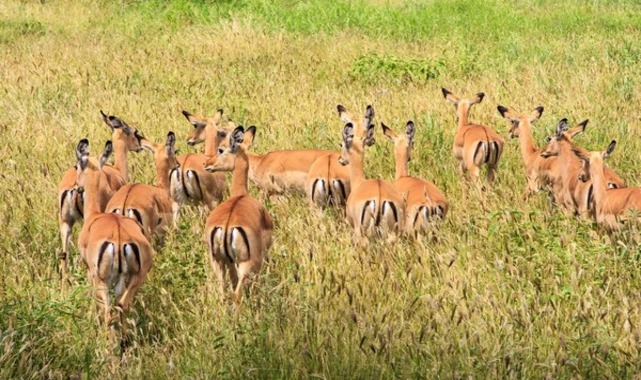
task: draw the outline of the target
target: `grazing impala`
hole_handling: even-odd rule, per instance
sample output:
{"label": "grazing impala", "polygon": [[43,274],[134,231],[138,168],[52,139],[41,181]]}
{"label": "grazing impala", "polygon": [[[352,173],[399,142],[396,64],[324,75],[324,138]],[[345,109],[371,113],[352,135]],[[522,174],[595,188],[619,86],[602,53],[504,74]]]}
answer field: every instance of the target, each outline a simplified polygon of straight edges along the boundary
{"label": "grazing impala", "polygon": [[193,115],[185,110],[181,112],[194,127],[194,131],[189,136],[187,142],[190,146],[205,141],[205,154],[191,153],[184,154],[177,157],[180,169],[173,172],[170,178],[170,194],[177,206],[173,219],[177,221],[181,207],[187,201],[191,201],[196,204],[203,204],[210,210],[220,203],[224,197],[227,187],[226,179],[224,173],[208,173],[203,169],[208,156],[215,156],[220,142],[224,139],[228,132],[222,125],[223,110],[219,109],[213,118],[204,118]]}
{"label": "grazing impala", "polygon": [[109,327],[112,320],[109,293],[111,288],[115,286],[115,305],[118,311],[118,321],[124,333],[126,323],[125,316],[137,291],[144,281],[146,276],[152,265],[153,251],[139,224],[132,219],[116,214],[102,212],[99,195],[105,179],[102,170],[104,164],[112,150],[111,142],[107,142],[104,152],[99,159],[89,158],[89,148],[87,139],[82,139],[76,148],[77,160],[77,191],[86,194],[84,208],[85,222],[79,235],[78,244],[81,256],[87,267],[89,278],[93,285],[105,328],[109,333]]}
{"label": "grazing impala", "polygon": [[[588,119],[583,121],[572,128],[568,130],[567,123],[567,119],[562,119],[557,127],[556,134],[549,139],[549,143],[541,153],[542,157],[558,157],[560,162],[558,178],[553,185],[556,200],[568,210],[583,216],[589,216],[592,211],[592,198],[593,188],[590,182],[582,182],[577,179],[582,165],[580,161],[572,151],[575,147],[573,143],[573,138],[579,134],[583,133],[588,123]],[[604,173],[608,187],[613,188],[625,187],[624,181],[612,170],[606,167]]]}
{"label": "grazing impala", "polygon": [[344,206],[351,189],[350,182],[350,172],[348,166],[341,165],[338,161],[341,153],[335,152],[318,157],[311,166],[307,175],[305,188],[311,205],[317,207],[323,207],[331,205],[340,207]]}
{"label": "grazing impala", "polygon": [[414,141],[415,127],[413,121],[408,121],[405,134],[397,135],[389,128],[385,124],[381,123],[384,133],[394,145],[394,154],[396,162],[395,181],[395,186],[400,193],[406,195],[406,215],[405,226],[407,234],[414,234],[425,231],[436,218],[442,220],[448,212],[448,203],[446,198],[434,184],[428,181],[414,177],[408,175],[408,163],[410,160]]}
{"label": "grazing impala", "polygon": [[511,122],[511,128],[509,132],[510,138],[518,138],[521,150],[522,157],[525,165],[527,183],[526,188],[523,194],[523,199],[527,200],[529,196],[542,189],[547,188],[551,185],[551,176],[555,173],[559,172],[559,163],[557,157],[550,157],[546,158],[541,155],[543,148],[537,148],[533,141],[531,129],[533,124],[540,118],[543,112],[544,108],[540,106],[536,108],[529,114],[520,114],[500,105],[497,108],[502,117]]}
{"label": "grazing impala", "polygon": [[493,130],[489,127],[477,124],[473,124],[468,121],[471,106],[481,102],[484,97],[484,93],[479,93],[472,99],[462,99],[456,96],[447,89],[442,88],[442,92],[445,98],[451,102],[456,106],[456,113],[458,120],[458,129],[454,139],[453,150],[454,156],[458,160],[461,173],[464,177],[465,171],[469,172],[470,177],[475,183],[480,175],[480,169],[483,164],[488,166],[487,178],[490,183],[494,180],[496,169],[503,150],[504,140]]}
{"label": "grazing impala", "polygon": [[598,152],[588,152],[580,148],[573,148],[573,153],[584,163],[581,172],[579,176],[581,181],[586,181],[589,177],[592,182],[594,190],[594,196],[595,216],[597,223],[602,224],[610,231],[615,231],[621,229],[621,222],[626,221],[629,211],[641,211],[641,188],[637,187],[621,188],[609,188],[607,179],[605,175],[605,170],[603,160],[611,154],[616,146],[616,141],[612,141],[609,145],[606,150]]}
{"label": "grazing impala", "polygon": [[225,294],[225,277],[229,275],[234,292],[236,302],[240,302],[244,285],[253,276],[259,273],[268,249],[271,245],[273,225],[272,219],[262,204],[248,194],[247,188],[249,165],[248,151],[254,139],[256,129],[253,125],[246,130],[239,125],[220,145],[218,154],[209,158],[206,164],[206,170],[211,172],[232,171],[232,180],[231,197],[212,211],[206,221],[205,234],[212,266],[217,278],[221,295]]}
{"label": "grazing impala", "polygon": [[[105,179],[99,198],[101,211],[105,209],[107,203],[113,194],[128,181],[127,151],[139,152],[143,149],[141,144],[144,139],[135,128],[129,126],[122,120],[114,116],[109,116],[100,110],[103,121],[111,128],[115,157],[113,166],[105,165],[101,172]],[[75,187],[76,183],[77,170],[75,166],[66,170],[58,187],[59,223],[60,236],[62,241],[62,251],[60,255],[60,267],[63,279],[66,277],[67,267],[67,255],[74,224],[83,219],[83,197],[78,194]]]}
{"label": "grazing impala", "polygon": [[368,104],[364,118],[356,119],[349,114],[344,106],[338,104],[337,108],[340,118],[344,121],[342,151],[339,161],[342,165],[350,164],[350,180],[352,189],[346,203],[346,216],[349,223],[355,230],[355,242],[364,246],[367,242],[366,238],[379,233],[391,242],[395,240],[398,235],[404,231],[405,211],[405,201],[401,193],[390,182],[380,179],[366,179],[363,170],[363,158],[365,147],[373,145],[375,141],[373,136],[375,127],[373,123],[374,111],[372,106]]}
{"label": "grazing impala", "polygon": [[143,142],[144,148],[154,151],[157,177],[157,187],[145,184],[128,184],[120,188],[111,199],[106,207],[106,211],[119,214],[133,218],[142,225],[149,241],[153,239],[154,235],[161,237],[164,235],[166,227],[171,224],[177,211],[177,207],[170,197],[169,179],[173,172],[179,170],[174,148],[175,137],[173,132],[168,132],[166,144],[155,144],[146,140]]}

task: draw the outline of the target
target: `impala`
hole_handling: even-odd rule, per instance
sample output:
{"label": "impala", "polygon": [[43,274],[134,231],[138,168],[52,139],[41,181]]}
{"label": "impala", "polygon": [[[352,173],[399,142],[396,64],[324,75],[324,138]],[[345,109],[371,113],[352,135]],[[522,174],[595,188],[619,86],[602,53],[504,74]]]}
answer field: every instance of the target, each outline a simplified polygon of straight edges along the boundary
{"label": "impala", "polygon": [[394,241],[398,235],[404,231],[405,211],[405,202],[402,195],[390,182],[380,179],[366,179],[363,170],[363,158],[365,147],[373,145],[375,141],[373,135],[375,127],[373,123],[374,111],[372,105],[367,106],[364,118],[356,119],[349,114],[344,106],[338,104],[337,108],[340,118],[346,123],[343,129],[342,153],[338,161],[343,165],[350,164],[350,181],[352,189],[346,203],[346,216],[349,223],[355,230],[355,242],[363,246],[367,242],[366,238],[378,234],[388,238],[389,243]]}
{"label": "impala", "polygon": [[610,188],[608,185],[603,160],[611,154],[616,146],[616,141],[613,140],[605,151],[589,152],[579,148],[574,148],[573,151],[584,164],[581,172],[579,176],[582,181],[587,181],[588,175],[592,182],[594,190],[594,202],[595,216],[597,223],[602,224],[610,231],[614,231],[621,228],[621,222],[626,221],[629,211],[641,211],[641,188],[637,187],[621,188]]}
{"label": "impala", "polygon": [[392,129],[381,123],[384,135],[394,144],[394,153],[396,165],[394,184],[399,192],[406,195],[406,214],[405,227],[408,234],[425,231],[436,217],[441,220],[444,218],[448,210],[448,204],[447,200],[440,190],[431,182],[408,175],[408,163],[410,160],[414,142],[415,126],[412,121],[408,121],[406,125],[406,134],[396,135]]}
{"label": "impala", "polygon": [[[109,116],[100,110],[103,121],[111,128],[114,150],[114,166],[105,165],[101,172],[105,179],[99,193],[99,205],[103,211],[112,195],[128,181],[127,151],[139,152],[143,149],[141,144],[144,139],[135,128],[129,126],[122,120],[114,116]],[[83,197],[76,192],[76,184],[77,168],[73,166],[66,170],[58,187],[58,199],[59,211],[58,215],[60,236],[62,243],[62,251],[60,255],[60,265],[63,281],[66,276],[67,270],[67,255],[74,224],[83,219]]]}
{"label": "impala", "polygon": [[209,158],[206,164],[206,170],[210,172],[232,172],[231,197],[212,211],[206,220],[205,235],[212,266],[217,278],[221,297],[225,292],[225,277],[230,276],[236,302],[240,302],[244,284],[260,272],[264,259],[272,241],[273,222],[265,207],[253,197],[249,196],[247,187],[249,167],[248,151],[254,139],[256,129],[253,125],[246,130],[239,125],[219,146],[217,155]]}
{"label": "impala", "polygon": [[488,168],[487,177],[489,183],[493,182],[497,166],[503,150],[504,140],[493,130],[486,126],[470,123],[468,119],[471,107],[473,105],[481,102],[484,97],[484,93],[477,93],[473,99],[462,99],[456,96],[447,89],[442,88],[442,92],[445,98],[455,105],[458,122],[458,129],[454,139],[453,149],[453,153],[459,164],[461,175],[464,176],[465,172],[469,172],[470,177],[475,183],[479,176],[481,166],[485,164]]}
{"label": "impala", "polygon": [[105,179],[102,169],[112,150],[111,142],[107,142],[104,152],[99,159],[89,158],[89,148],[87,139],[82,139],[76,147],[77,161],[77,192],[86,194],[84,206],[85,222],[79,234],[78,245],[82,258],[88,269],[89,279],[95,289],[99,312],[102,307],[102,317],[107,333],[112,320],[109,293],[111,288],[115,287],[115,305],[118,311],[118,321],[123,333],[126,329],[125,317],[136,293],[143,282],[152,265],[153,250],[140,225],[132,219],[114,213],[103,213],[101,206],[99,193]]}
{"label": "impala", "polygon": [[175,154],[175,137],[173,132],[168,132],[166,144],[155,144],[146,140],[143,144],[145,148],[154,151],[157,177],[157,187],[145,184],[128,184],[120,188],[111,199],[106,207],[106,211],[123,215],[134,219],[142,225],[147,237],[150,242],[155,235],[160,237],[164,235],[166,226],[171,224],[177,211],[177,206],[170,197],[169,179],[173,172],[177,171],[179,167]]}

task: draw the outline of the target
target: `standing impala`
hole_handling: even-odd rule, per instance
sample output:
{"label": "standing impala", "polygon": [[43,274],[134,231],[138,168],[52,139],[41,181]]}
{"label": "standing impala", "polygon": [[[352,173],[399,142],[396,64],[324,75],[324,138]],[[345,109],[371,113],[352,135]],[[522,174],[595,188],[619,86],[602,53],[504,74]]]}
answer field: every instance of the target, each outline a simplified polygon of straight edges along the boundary
{"label": "standing impala", "polygon": [[410,160],[414,141],[415,127],[413,121],[408,121],[405,134],[397,135],[389,128],[385,124],[381,123],[383,129],[384,135],[390,139],[394,145],[394,154],[396,162],[395,181],[395,186],[400,193],[406,195],[406,214],[405,227],[408,234],[415,234],[426,230],[437,216],[440,221],[444,218],[448,210],[448,203],[446,198],[434,184],[428,181],[414,177],[408,175],[408,163]]}
{"label": "standing impala", "polygon": [[544,148],[535,147],[532,137],[532,126],[542,115],[544,108],[540,106],[536,108],[529,114],[520,114],[511,110],[506,107],[499,105],[497,108],[502,117],[511,122],[511,128],[508,135],[512,138],[518,138],[522,156],[525,166],[527,183],[526,188],[523,194],[523,199],[526,200],[534,193],[551,185],[550,178],[553,172],[559,172],[559,163],[556,157],[550,157],[546,158],[540,155]]}
{"label": "standing impala", "polygon": [[165,235],[165,228],[171,224],[177,211],[177,206],[170,197],[169,179],[173,172],[177,171],[179,167],[175,154],[175,137],[173,132],[168,132],[166,144],[155,144],[146,140],[143,143],[146,149],[154,151],[157,177],[157,187],[145,184],[128,184],[120,188],[111,199],[106,207],[106,211],[119,214],[133,218],[142,225],[149,241],[153,239],[154,235],[161,237]]}
{"label": "standing impala", "polygon": [[247,188],[249,165],[248,151],[254,139],[256,129],[253,125],[246,130],[239,125],[220,145],[218,155],[209,158],[206,164],[206,170],[211,172],[232,171],[232,180],[231,197],[212,211],[206,221],[205,234],[212,266],[217,278],[221,295],[225,293],[225,277],[229,275],[234,292],[236,302],[240,302],[244,284],[260,272],[266,254],[272,242],[273,221],[262,204],[248,194]]}
{"label": "standing impala", "polygon": [[[141,152],[143,148],[141,144],[144,139],[135,128],[129,126],[122,120],[114,116],[109,116],[100,110],[103,121],[111,128],[115,157],[113,166],[105,165],[101,173],[105,178],[104,185],[100,188],[99,199],[101,210],[104,210],[111,196],[128,181],[127,151]],[[76,189],[77,168],[73,166],[66,170],[58,187],[59,223],[59,229],[62,242],[62,251],[60,255],[60,265],[63,281],[66,277],[67,269],[67,255],[74,224],[83,219],[83,196],[79,195]]]}
{"label": "standing impala", "polygon": [[468,119],[471,106],[481,102],[484,97],[484,93],[477,93],[473,99],[461,99],[445,88],[442,88],[442,92],[446,100],[450,101],[455,105],[458,122],[458,129],[454,139],[453,150],[453,154],[458,161],[460,170],[462,175],[468,172],[472,181],[476,182],[480,174],[480,169],[482,165],[486,164],[488,168],[487,177],[488,182],[493,182],[497,166],[503,150],[504,140],[493,130],[487,126],[470,123]]}
{"label": "standing impala", "polygon": [[343,207],[345,204],[351,189],[350,180],[350,172],[348,166],[341,165],[338,161],[340,157],[340,153],[334,152],[318,157],[314,162],[308,172],[305,186],[311,206],[319,207],[323,207],[331,205],[336,206]]}
{"label": "standing impala", "polygon": [[393,241],[404,231],[405,211],[405,202],[402,195],[390,182],[380,179],[366,179],[363,168],[363,159],[365,147],[373,145],[375,141],[373,135],[375,127],[373,123],[374,111],[372,105],[367,106],[364,118],[360,119],[353,118],[341,104],[337,106],[340,119],[344,121],[342,151],[339,161],[342,165],[350,164],[350,180],[352,189],[346,203],[346,216],[349,223],[355,230],[355,242],[364,246],[367,242],[366,238],[380,233],[383,237],[387,236],[389,242]]}
{"label": "standing impala", "polygon": [[115,305],[118,311],[118,320],[123,332],[126,328],[125,315],[152,265],[153,251],[139,224],[132,219],[114,213],[102,213],[99,194],[105,178],[102,174],[102,168],[112,150],[111,142],[107,142],[104,152],[99,159],[89,158],[89,148],[87,139],[82,139],[76,148],[77,160],[77,191],[86,194],[84,208],[85,222],[79,235],[78,244],[81,256],[87,267],[89,278],[95,290],[99,311],[102,307],[102,319],[107,332],[112,321],[109,292],[115,286]]}
{"label": "standing impala", "polygon": [[610,231],[615,231],[621,229],[621,223],[627,219],[629,211],[641,211],[641,188],[637,187],[621,188],[609,188],[605,174],[603,160],[611,154],[616,146],[616,141],[613,140],[605,151],[589,152],[579,148],[574,148],[573,151],[584,164],[581,172],[579,176],[582,181],[587,181],[588,175],[592,182],[594,190],[594,196],[595,216],[597,223],[604,225]]}

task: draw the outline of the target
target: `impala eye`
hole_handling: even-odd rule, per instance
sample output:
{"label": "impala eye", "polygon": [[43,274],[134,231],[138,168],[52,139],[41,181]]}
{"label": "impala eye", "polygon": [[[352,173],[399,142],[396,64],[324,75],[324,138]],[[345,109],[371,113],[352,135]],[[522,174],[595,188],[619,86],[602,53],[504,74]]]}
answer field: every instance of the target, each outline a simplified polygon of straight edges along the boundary
{"label": "impala eye", "polygon": [[224,149],[222,148],[218,148],[218,155],[222,155],[224,153]]}

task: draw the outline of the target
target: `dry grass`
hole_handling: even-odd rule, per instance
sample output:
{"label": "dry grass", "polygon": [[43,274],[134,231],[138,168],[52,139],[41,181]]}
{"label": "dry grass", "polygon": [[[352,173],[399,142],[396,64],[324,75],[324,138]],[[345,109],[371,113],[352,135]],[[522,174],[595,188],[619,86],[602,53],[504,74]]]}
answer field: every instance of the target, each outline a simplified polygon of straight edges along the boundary
{"label": "dry grass", "polygon": [[[477,9],[472,1],[417,3],[375,1],[375,8],[363,3],[277,3],[231,2],[219,5],[220,13],[196,2],[96,4],[61,0],[43,4],[11,1],[0,4],[0,80],[2,84],[0,123],[2,171],[0,213],[6,227],[0,241],[0,378],[128,377],[133,378],[302,377],[627,377],[639,371],[641,277],[637,245],[608,242],[590,222],[568,217],[550,207],[542,194],[525,203],[519,198],[525,184],[517,141],[508,141],[495,188],[487,193],[487,211],[472,197],[465,197],[450,149],[455,131],[454,108],[440,96],[441,85],[463,95],[484,91],[487,98],[472,111],[472,119],[490,125],[506,136],[508,126],[495,109],[499,103],[521,111],[544,105],[546,110],[534,132],[540,144],[560,118],[592,120],[580,143],[596,150],[614,138],[621,142],[610,163],[630,184],[636,184],[641,116],[638,63],[641,58],[639,6],[624,2],[571,3],[561,9],[550,2],[485,3]],[[410,166],[414,174],[436,181],[454,205],[435,242],[387,244],[376,242],[366,249],[353,248],[348,227],[332,212],[320,218],[308,211],[306,200],[298,197],[267,205],[277,224],[270,260],[239,316],[216,297],[201,235],[204,215],[192,209],[157,255],[153,270],[137,298],[133,344],[120,365],[96,324],[84,270],[75,262],[70,293],[60,295],[56,253],[61,248],[57,233],[55,188],[63,170],[73,163],[75,142],[86,135],[96,148],[110,137],[99,118],[99,108],[119,116],[158,141],[170,130],[185,137],[190,127],[179,110],[208,114],[221,107],[237,122],[258,126],[257,153],[280,148],[337,148],[341,125],[334,110],[337,102],[360,114],[370,102],[377,111],[376,120],[397,127],[412,118],[417,124],[417,147]],[[392,148],[379,133],[377,143],[367,154],[368,175],[393,178]],[[132,179],[153,182],[152,157],[145,153],[131,156]],[[422,64],[437,67],[436,78],[420,77]],[[363,68],[354,63],[373,55],[381,60]],[[434,14],[424,22],[402,13]],[[197,150],[186,146],[181,138],[180,151]]]}

